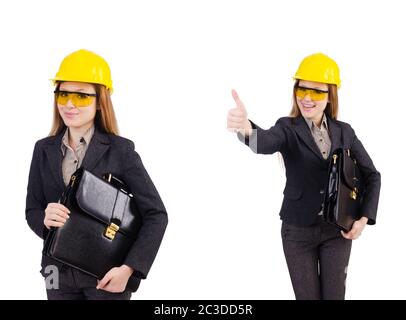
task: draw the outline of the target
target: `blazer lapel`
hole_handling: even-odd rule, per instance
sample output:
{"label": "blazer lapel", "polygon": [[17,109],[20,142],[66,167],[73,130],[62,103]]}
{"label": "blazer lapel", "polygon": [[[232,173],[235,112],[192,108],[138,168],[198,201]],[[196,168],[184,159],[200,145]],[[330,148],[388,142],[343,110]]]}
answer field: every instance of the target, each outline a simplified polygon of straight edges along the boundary
{"label": "blazer lapel", "polygon": [[[84,158],[82,164],[83,167],[90,171],[92,170],[103,155],[109,148],[110,141],[107,134],[100,132],[96,127],[92,138],[90,142]],[[66,130],[63,130],[60,134],[56,135],[49,143],[46,149],[47,157],[49,161],[52,173],[55,179],[58,186],[62,191],[66,188],[63,180],[62,169],[62,164],[63,156],[61,148],[62,137]]]}
{"label": "blazer lapel", "polygon": [[61,190],[65,190],[65,185],[63,180],[62,171],[62,160],[63,156],[62,154],[61,145],[62,137],[65,131],[66,130],[62,130],[62,132],[55,136],[49,143],[46,149],[46,153],[50,166],[52,174],[54,177],[58,186]]}
{"label": "blazer lapel", "polygon": [[309,149],[313,151],[320,160],[325,161],[318,147],[315,142],[310,130],[306,122],[302,116],[298,116],[300,117],[294,119],[294,128],[296,132],[297,132],[299,137],[309,148]]}
{"label": "blazer lapel", "polygon": [[328,116],[327,115],[328,128],[330,133],[331,145],[330,156],[331,156],[334,150],[338,148],[341,144],[340,142],[341,140],[341,128],[334,119],[332,119]]}
{"label": "blazer lapel", "polygon": [[84,158],[82,164],[82,165],[86,170],[90,171],[94,168],[105,152],[109,149],[110,141],[108,134],[101,132],[96,126],[95,129],[94,134],[90,142]]}

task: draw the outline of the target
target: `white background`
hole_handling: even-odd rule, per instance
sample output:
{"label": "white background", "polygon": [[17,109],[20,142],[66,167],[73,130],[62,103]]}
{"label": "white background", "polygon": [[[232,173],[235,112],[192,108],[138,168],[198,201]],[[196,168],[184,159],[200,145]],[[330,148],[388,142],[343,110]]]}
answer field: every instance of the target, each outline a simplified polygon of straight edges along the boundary
{"label": "white background", "polygon": [[228,109],[234,106],[230,90],[236,88],[248,110],[249,117],[267,129],[280,117],[288,114],[291,104],[292,77],[303,56],[322,51],[335,59],[341,68],[342,82],[339,119],[351,123],[383,177],[377,225],[366,229],[360,239],[354,242],[347,279],[347,299],[404,299],[406,282],[404,185],[405,63],[404,31],[406,26],[402,1],[218,1],[101,1],[16,1],[2,2],[0,10],[1,49],[0,55],[1,121],[1,261],[0,268],[1,282],[0,299],[46,299],[44,284],[39,272],[42,242],[29,228],[24,217],[27,179],[34,143],[49,133],[52,117],[52,86],[48,79],[54,76],[64,56],[83,47],[102,55],[111,66],[115,90],[112,97],[122,135],[133,140],[167,207],[169,223],[161,248],[149,275],[132,299],[294,299],[281,244],[279,212],[285,179],[278,157],[255,155],[226,130],[226,116]]}

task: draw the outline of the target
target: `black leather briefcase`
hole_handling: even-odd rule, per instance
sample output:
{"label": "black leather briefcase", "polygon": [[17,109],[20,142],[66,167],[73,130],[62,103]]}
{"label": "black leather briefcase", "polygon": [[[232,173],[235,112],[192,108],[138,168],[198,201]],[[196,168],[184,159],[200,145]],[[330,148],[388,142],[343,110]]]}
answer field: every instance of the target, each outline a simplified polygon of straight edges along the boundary
{"label": "black leather briefcase", "polygon": [[70,182],[61,198],[60,202],[71,211],[70,217],[61,228],[51,228],[44,245],[44,254],[93,276],[101,280],[111,268],[122,265],[129,250],[135,240],[141,224],[141,219],[134,202],[133,196],[121,181],[109,175],[103,179],[80,167],[72,176]]}
{"label": "black leather briefcase", "polygon": [[347,233],[351,228],[353,223],[360,218],[361,212],[360,212],[363,199],[364,187],[363,179],[355,158],[351,154],[350,149],[337,148],[333,153],[331,161],[329,165],[328,178],[325,194],[323,209],[323,216],[326,222],[334,224]]}

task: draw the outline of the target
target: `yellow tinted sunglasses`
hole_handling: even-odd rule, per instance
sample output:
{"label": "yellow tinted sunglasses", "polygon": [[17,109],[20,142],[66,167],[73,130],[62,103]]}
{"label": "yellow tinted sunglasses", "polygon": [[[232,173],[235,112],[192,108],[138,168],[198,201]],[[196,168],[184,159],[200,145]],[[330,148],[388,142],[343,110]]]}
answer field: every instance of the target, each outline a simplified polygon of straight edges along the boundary
{"label": "yellow tinted sunglasses", "polygon": [[302,87],[298,86],[297,88],[296,86],[296,96],[301,99],[305,97],[305,96],[309,94],[312,101],[319,101],[323,100],[327,97],[328,93],[328,91],[325,91],[317,89]]}
{"label": "yellow tinted sunglasses", "polygon": [[90,105],[94,100],[96,96],[96,94],[87,93],[79,92],[73,92],[57,90],[55,91],[54,91],[56,99],[56,102],[61,105],[66,105],[68,102],[70,100],[74,106],[79,108],[82,107],[86,107]]}

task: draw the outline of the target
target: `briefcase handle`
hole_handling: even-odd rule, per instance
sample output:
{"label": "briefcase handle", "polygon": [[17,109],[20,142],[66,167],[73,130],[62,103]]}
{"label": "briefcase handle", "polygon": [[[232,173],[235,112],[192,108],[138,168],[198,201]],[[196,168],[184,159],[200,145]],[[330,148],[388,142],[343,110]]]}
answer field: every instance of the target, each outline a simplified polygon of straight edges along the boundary
{"label": "briefcase handle", "polygon": [[130,197],[133,197],[133,194],[129,192],[129,189],[127,185],[121,180],[115,176],[110,173],[107,173],[102,176],[103,178],[104,179],[112,185],[126,194]]}

